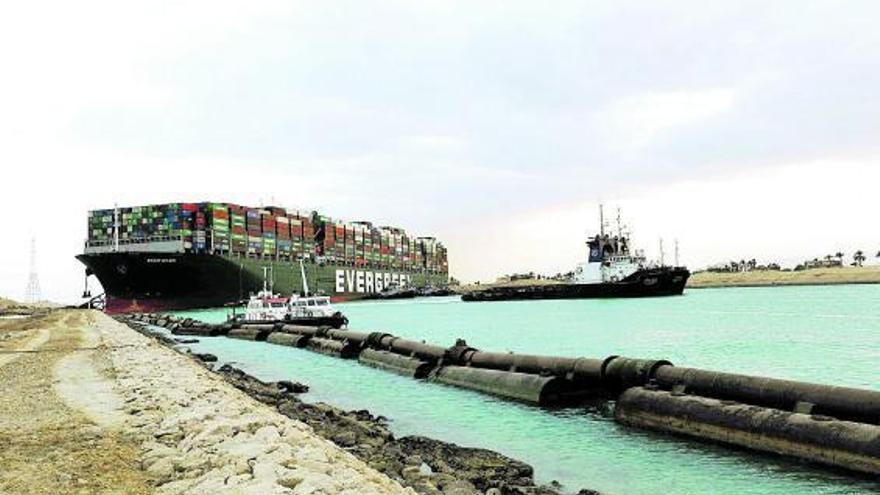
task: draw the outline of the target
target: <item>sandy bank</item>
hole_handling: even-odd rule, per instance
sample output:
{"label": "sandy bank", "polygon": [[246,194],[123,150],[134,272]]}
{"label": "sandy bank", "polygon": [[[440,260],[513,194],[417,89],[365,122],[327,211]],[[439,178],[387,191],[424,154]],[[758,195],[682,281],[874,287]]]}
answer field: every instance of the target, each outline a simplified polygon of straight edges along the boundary
{"label": "sandy bank", "polygon": [[[67,402],[56,388],[67,386],[68,377],[58,372],[59,363],[71,356],[79,355],[83,346],[82,331],[87,315],[77,312],[56,312],[48,316],[13,322],[6,320],[0,328],[0,381],[3,385],[3,392],[0,396],[0,494],[67,493],[108,494],[112,493],[143,494],[152,492],[149,481],[140,467],[140,449],[138,443],[122,429],[108,423],[101,427],[81,410]],[[108,380],[96,372],[92,379],[105,384]],[[88,366],[98,370],[97,363],[90,361]]]}
{"label": "sandy bank", "polygon": [[749,287],[773,286],[808,285],[865,284],[880,283],[880,266],[822,268],[799,271],[760,271],[729,273],[720,273],[702,272],[693,274],[688,281],[687,288]]}
{"label": "sandy bank", "polygon": [[6,388],[0,399],[0,493],[137,493],[372,494],[414,494],[316,434],[309,427],[251,399],[205,368],[102,314],[83,311],[57,311],[22,330],[12,330],[7,321],[0,333],[23,332],[14,338],[0,339],[0,356],[17,356],[0,364],[0,381]]}

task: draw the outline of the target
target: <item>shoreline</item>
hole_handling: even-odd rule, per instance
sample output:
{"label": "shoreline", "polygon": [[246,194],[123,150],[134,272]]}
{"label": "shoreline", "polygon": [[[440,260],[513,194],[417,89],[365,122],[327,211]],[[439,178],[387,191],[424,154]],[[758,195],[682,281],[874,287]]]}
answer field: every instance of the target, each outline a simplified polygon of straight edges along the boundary
{"label": "shoreline", "polygon": [[135,321],[127,321],[122,324],[197,362],[255,400],[275,409],[283,415],[308,425],[320,436],[350,453],[384,475],[421,495],[560,495],[567,493],[582,495],[599,495],[596,491],[585,489],[577,491],[562,491],[555,482],[545,486],[536,485],[533,478],[534,470],[530,465],[488,449],[464,447],[427,437],[414,435],[397,438],[390,430],[387,418],[375,416],[365,409],[348,411],[323,402],[310,403],[300,400],[297,395],[307,392],[308,386],[292,381],[265,382],[227,363],[215,369],[216,355],[192,353],[175,347],[186,341],[154,331]]}
{"label": "shoreline", "polygon": [[99,312],[84,310],[57,310],[45,316],[3,322],[0,326],[0,377],[6,388],[0,399],[0,493],[189,494],[244,493],[275,494],[320,493],[398,495],[415,494],[314,432],[312,428],[252,399],[203,366]]}
{"label": "shoreline", "polygon": [[699,272],[692,274],[686,285],[686,289],[711,288],[748,287],[814,286],[880,284],[880,266],[867,266],[865,267],[850,267],[818,268],[796,271],[771,271],[727,272]]}
{"label": "shoreline", "polygon": [[834,281],[812,282],[807,281],[801,282],[774,281],[774,282],[725,283],[702,283],[698,285],[686,285],[684,289],[697,289],[743,288],[778,287],[817,287],[828,286],[851,285],[875,285],[880,284],[880,281]]}

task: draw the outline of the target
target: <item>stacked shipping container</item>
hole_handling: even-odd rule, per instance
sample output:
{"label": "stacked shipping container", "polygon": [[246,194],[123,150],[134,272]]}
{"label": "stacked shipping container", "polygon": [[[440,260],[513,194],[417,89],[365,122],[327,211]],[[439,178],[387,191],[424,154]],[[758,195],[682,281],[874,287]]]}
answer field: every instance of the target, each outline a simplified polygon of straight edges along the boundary
{"label": "stacked shipping container", "polygon": [[91,246],[114,243],[114,222],[119,221],[119,239],[122,244],[170,241],[180,242],[184,251],[199,253],[209,252],[292,260],[303,258],[323,257],[328,262],[350,266],[444,273],[448,272],[447,252],[444,246],[433,237],[411,237],[402,229],[395,227],[376,227],[365,221],[348,223],[312,212],[304,213],[275,207],[251,208],[225,203],[172,203],[166,204],[90,211],[88,219],[88,241]]}

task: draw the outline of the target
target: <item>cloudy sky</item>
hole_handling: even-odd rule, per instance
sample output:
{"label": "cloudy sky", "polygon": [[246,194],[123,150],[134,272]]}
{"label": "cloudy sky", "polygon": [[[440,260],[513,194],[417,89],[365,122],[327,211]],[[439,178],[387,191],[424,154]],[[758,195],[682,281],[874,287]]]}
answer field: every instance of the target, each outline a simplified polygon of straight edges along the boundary
{"label": "cloudy sky", "polygon": [[465,280],[486,279],[515,270],[566,271],[583,256],[583,236],[597,228],[596,204],[620,205],[637,243],[655,256],[659,237],[680,240],[682,261],[695,268],[731,258],[754,257],[791,263],[834,251],[880,250],[880,233],[873,215],[880,181],[880,32],[876,28],[880,5],[875,2],[701,2],[505,1],[137,2],[45,2],[37,0],[6,5],[0,18],[0,159],[4,179],[0,194],[4,232],[0,246],[0,295],[22,297],[27,280],[29,241],[36,236],[40,277],[45,297],[68,302],[81,290],[82,268],[72,257],[82,249],[87,209],[168,201],[228,200],[248,204],[273,203],[318,209],[332,216],[400,224],[419,235],[435,234],[448,244],[453,275]]}

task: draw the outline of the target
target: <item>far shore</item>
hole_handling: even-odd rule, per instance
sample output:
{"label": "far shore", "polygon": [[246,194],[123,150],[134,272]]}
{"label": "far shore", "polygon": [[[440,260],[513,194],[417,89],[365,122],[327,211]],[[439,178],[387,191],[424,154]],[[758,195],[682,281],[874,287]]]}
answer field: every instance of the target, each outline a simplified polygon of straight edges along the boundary
{"label": "far shore", "polygon": [[866,266],[862,267],[850,267],[820,268],[797,271],[773,271],[769,270],[729,273],[701,272],[693,274],[688,281],[687,288],[763,287],[782,286],[827,285],[860,284],[875,284],[880,283],[880,266]]}

